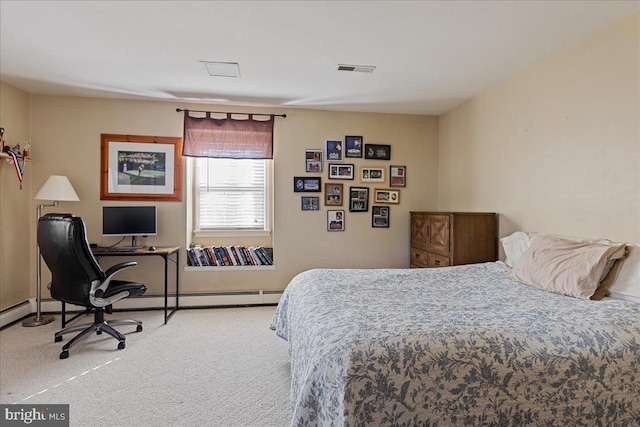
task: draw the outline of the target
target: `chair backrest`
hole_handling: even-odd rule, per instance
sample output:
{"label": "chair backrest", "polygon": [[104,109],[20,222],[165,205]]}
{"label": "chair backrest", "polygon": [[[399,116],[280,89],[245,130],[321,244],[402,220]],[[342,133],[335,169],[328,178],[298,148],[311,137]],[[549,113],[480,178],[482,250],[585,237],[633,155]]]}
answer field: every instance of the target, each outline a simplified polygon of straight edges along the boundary
{"label": "chair backrest", "polygon": [[41,254],[52,275],[52,279],[50,288],[52,298],[73,304],[91,307],[89,296],[92,282],[97,280],[101,282],[105,279],[105,275],[92,253],[87,239],[85,223],[82,218],[67,214],[48,214],[38,219],[37,240]]}

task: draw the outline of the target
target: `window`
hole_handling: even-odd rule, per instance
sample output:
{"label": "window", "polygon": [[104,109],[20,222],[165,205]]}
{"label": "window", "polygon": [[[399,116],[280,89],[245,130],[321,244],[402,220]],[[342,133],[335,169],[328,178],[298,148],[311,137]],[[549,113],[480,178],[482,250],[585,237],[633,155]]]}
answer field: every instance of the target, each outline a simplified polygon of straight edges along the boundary
{"label": "window", "polygon": [[226,230],[264,231],[269,229],[269,160],[196,158],[196,204],[195,213],[196,230],[201,231]]}

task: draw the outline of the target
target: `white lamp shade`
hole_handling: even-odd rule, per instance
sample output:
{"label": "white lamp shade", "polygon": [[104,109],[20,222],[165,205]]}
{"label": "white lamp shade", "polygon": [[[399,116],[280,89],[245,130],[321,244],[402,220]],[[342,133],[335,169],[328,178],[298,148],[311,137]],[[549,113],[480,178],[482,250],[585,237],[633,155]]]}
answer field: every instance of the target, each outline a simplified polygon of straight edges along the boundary
{"label": "white lamp shade", "polygon": [[35,200],[65,201],[80,201],[72,185],[66,176],[51,175],[36,195]]}

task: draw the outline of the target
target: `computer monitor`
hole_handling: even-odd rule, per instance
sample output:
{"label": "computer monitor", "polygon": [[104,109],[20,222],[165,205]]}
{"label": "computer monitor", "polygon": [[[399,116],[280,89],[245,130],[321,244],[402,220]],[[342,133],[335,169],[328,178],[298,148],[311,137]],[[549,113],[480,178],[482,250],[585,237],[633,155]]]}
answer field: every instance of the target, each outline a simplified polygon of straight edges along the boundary
{"label": "computer monitor", "polygon": [[157,217],[156,206],[103,206],[103,236],[132,236],[132,246],[135,246],[135,236],[142,236],[157,235]]}

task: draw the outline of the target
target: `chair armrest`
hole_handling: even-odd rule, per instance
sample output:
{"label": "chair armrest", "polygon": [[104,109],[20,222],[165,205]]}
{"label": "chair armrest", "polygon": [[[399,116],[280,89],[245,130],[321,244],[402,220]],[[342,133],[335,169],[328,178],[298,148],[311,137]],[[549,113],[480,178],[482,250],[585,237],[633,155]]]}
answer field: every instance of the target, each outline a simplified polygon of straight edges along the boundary
{"label": "chair armrest", "polygon": [[90,298],[93,304],[99,306],[103,306],[108,305],[122,298],[119,294],[113,296],[107,300],[101,298],[104,292],[108,287],[112,277],[121,270],[136,266],[138,262],[132,261],[117,264],[109,268],[105,273],[106,279],[101,283],[97,280],[92,283],[90,294]]}
{"label": "chair armrest", "polygon": [[106,277],[105,282],[109,281],[110,277],[112,276],[119,271],[128,268],[133,267],[137,265],[137,262],[133,261],[128,261],[130,262],[125,262],[117,264],[111,267],[105,271],[105,275]]}

